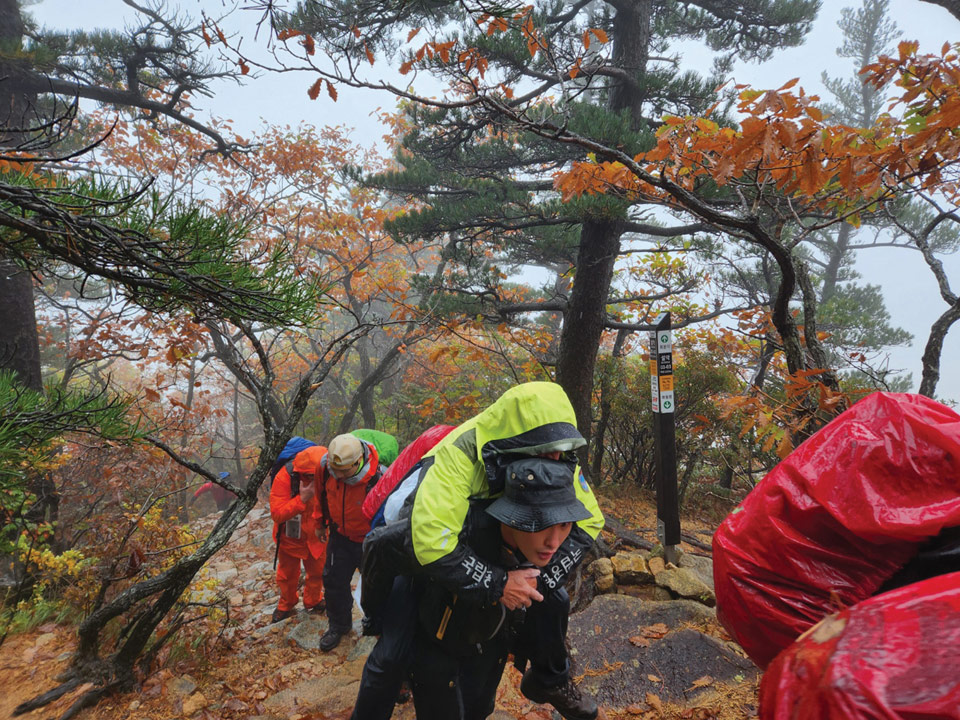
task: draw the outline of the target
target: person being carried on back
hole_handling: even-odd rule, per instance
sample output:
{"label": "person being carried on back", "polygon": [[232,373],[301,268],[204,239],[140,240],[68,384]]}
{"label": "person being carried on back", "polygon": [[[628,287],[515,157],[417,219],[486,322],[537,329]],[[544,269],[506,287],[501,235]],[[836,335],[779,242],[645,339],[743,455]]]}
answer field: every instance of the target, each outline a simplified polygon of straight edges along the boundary
{"label": "person being carried on back", "polygon": [[520,691],[533,702],[552,704],[567,720],[592,720],[599,713],[595,700],[582,694],[571,679],[565,640],[570,604],[564,584],[604,524],[595,496],[579,473],[572,451],[584,444],[565,393],[555,383],[537,382],[513,387],[488,408],[450,433],[423,458],[414,489],[397,518],[371,534],[367,542],[371,559],[375,558],[379,538],[391,547],[402,546],[407,562],[393,555],[398,572],[385,602],[371,602],[369,611],[383,628],[381,636],[365,664],[353,720],[389,719],[403,676],[410,675],[417,717],[421,720],[480,720],[493,712],[496,690],[509,651],[523,674]]}
{"label": "person being carried on back", "polygon": [[326,609],[329,622],[328,630],[320,639],[320,649],[326,653],[338,646],[342,638],[351,629],[353,601],[350,584],[353,574],[360,566],[363,540],[370,528],[370,521],[364,516],[361,508],[367,494],[382,476],[384,469],[379,462],[375,446],[348,433],[334,437],[315,471],[315,483],[319,500],[316,506],[317,533],[326,543],[326,562],[323,572],[323,582],[326,594]]}

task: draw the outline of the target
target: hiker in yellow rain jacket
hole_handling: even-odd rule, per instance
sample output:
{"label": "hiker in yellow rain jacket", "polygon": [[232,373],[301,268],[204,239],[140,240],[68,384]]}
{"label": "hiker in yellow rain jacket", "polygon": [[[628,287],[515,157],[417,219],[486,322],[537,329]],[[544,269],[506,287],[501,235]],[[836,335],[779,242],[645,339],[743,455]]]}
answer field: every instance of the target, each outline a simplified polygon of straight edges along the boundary
{"label": "hiker in yellow rain jacket", "polygon": [[[511,650],[523,675],[521,690],[533,702],[551,703],[567,720],[591,720],[597,716],[596,702],[582,695],[570,679],[565,637],[570,602],[563,584],[603,527],[603,519],[594,495],[577,468],[573,451],[586,443],[576,429],[574,412],[563,390],[555,383],[533,382],[511,388],[492,405],[448,434],[424,459],[415,493],[398,520],[407,554],[415,560],[394,585],[383,619],[383,635],[366,663],[354,716],[355,720],[386,719],[396,697],[397,668],[409,665],[418,718],[481,718],[493,711],[494,693],[505,659],[504,648]],[[561,522],[558,518],[575,503],[580,511],[559,548],[526,546],[536,557],[525,557],[506,539],[513,530],[533,535]],[[524,483],[516,479],[517,474],[535,473],[534,485],[542,491],[519,502]],[[489,543],[491,518],[495,531],[495,548]],[[412,637],[400,628],[412,625],[417,628]],[[503,631],[509,624],[514,635],[504,640]],[[479,637],[489,625],[489,637]]]}

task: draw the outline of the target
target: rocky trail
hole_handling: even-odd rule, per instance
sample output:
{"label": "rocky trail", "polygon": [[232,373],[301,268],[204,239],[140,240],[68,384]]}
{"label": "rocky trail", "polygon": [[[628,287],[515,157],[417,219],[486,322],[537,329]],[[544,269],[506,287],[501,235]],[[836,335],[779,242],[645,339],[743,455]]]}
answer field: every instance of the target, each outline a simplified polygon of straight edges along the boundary
{"label": "rocky trail", "polygon": [[[712,608],[712,573],[709,558],[685,552],[678,567],[668,566],[645,550],[634,550],[592,563],[584,575],[595,597],[584,610],[571,615],[569,633],[574,673],[584,689],[597,697],[606,718],[729,720],[754,717],[758,670],[724,634]],[[354,609],[355,629],[331,654],[318,651],[319,640],[328,625],[325,616],[301,612],[280,623],[269,623],[277,598],[272,567],[273,549],[270,518],[266,509],[256,508],[205,571],[217,584],[203,593],[221,594],[229,600],[229,621],[211,657],[188,657],[176,660],[147,679],[140,691],[113,697],[81,715],[89,720],[151,719],[347,720],[355,699],[364,660],[375,639],[359,637],[360,610]],[[0,717],[10,717],[15,705],[55,685],[55,676],[67,666],[73,641],[73,628],[49,623],[33,631],[9,637],[0,650]],[[496,720],[560,720],[551,707],[532,704],[519,693],[520,674],[509,664],[498,691]],[[21,716],[29,720],[58,717],[82,691],[82,687],[49,707]],[[412,701],[396,706],[394,720],[415,719]],[[198,524],[213,524],[214,516],[206,516]]]}

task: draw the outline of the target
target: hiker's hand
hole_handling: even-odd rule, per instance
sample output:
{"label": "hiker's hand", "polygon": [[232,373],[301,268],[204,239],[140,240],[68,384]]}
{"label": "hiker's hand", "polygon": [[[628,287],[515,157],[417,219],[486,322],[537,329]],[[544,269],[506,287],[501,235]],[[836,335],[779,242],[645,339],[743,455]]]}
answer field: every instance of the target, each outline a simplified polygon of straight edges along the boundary
{"label": "hiker's hand", "polygon": [[315,533],[318,539],[322,542],[327,542],[328,538],[328,534],[326,526],[318,525],[315,530]]}
{"label": "hiker's hand", "polygon": [[540,602],[544,597],[536,590],[536,578],[540,575],[540,570],[536,568],[523,568],[515,570],[508,571],[507,581],[500,601],[507,609],[512,610],[530,607],[534,601]]}
{"label": "hiker's hand", "polygon": [[301,484],[300,489],[300,498],[305,504],[310,502],[316,495],[316,485],[312,482]]}

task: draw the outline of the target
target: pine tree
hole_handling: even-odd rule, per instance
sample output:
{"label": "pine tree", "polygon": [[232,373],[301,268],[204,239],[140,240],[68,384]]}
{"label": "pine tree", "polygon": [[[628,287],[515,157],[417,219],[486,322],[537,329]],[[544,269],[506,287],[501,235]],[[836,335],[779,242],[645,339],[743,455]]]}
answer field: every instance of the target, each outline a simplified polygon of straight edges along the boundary
{"label": "pine tree", "polygon": [[[884,367],[871,362],[885,347],[910,344],[913,336],[903,329],[891,326],[889,313],[884,303],[880,287],[859,282],[860,276],[854,268],[857,252],[892,245],[916,249],[909,237],[898,229],[893,217],[908,227],[920,229],[932,220],[934,214],[917,202],[905,200],[885,207],[881,213],[866,217],[864,225],[858,229],[847,222],[821,232],[811,238],[812,251],[807,259],[817,279],[820,329],[832,335],[827,342],[837,367],[850,363],[856,368],[848,376],[857,383],[903,390],[910,386],[910,377],[898,378]],[[822,74],[823,82],[835,101],[827,106],[833,121],[859,127],[870,127],[884,111],[888,98],[862,78],[860,70],[881,55],[895,52],[894,44],[901,35],[896,23],[889,18],[889,0],[865,0],[859,8],[843,8],[839,24],[844,39],[836,54],[850,61],[850,75],[845,79]],[[953,227],[943,224],[936,230],[930,240],[935,251],[949,251],[960,243],[960,235]]]}
{"label": "pine tree", "polygon": [[[476,101],[468,91],[430,108],[408,107],[411,128],[397,156],[404,171],[371,179],[374,183],[422,200],[428,207],[393,225],[398,236],[443,235],[448,238],[446,256],[459,270],[444,285],[460,298],[454,306],[501,321],[536,307],[504,299],[502,276],[524,265],[544,266],[564,279],[542,289],[539,308],[563,314],[555,366],[557,379],[571,397],[582,433],[589,436],[595,363],[604,330],[611,323],[609,304],[616,263],[627,245],[668,248],[671,241],[704,228],[700,225],[669,227],[651,218],[643,199],[609,195],[562,204],[553,190],[552,174],[572,159],[583,159],[583,150],[552,140],[543,128],[561,127],[633,155],[650,147],[663,113],[703,113],[715,100],[715,91],[734,59],[764,60],[779,48],[800,44],[820,4],[812,0],[750,0],[730,2],[659,0],[594,0],[572,3],[547,0],[535,3],[529,21],[542,31],[543,48],[537,49],[517,33],[501,34],[494,29],[495,18],[514,18],[523,5],[506,1],[485,7],[490,23],[477,28],[457,2],[305,2],[282,24],[327,38],[328,44],[361,58],[366,48],[395,47],[407,32],[420,28],[436,43],[461,38],[459,47],[479,48],[490,64],[486,72],[517,93]],[[713,68],[703,73],[684,69],[676,43],[697,40],[719,54]],[[509,108],[533,97],[539,99],[526,114],[538,126],[527,131],[509,119]],[[453,64],[430,63],[430,73],[454,86],[465,81]],[[359,39],[351,47],[341,44],[353,27]]]}

